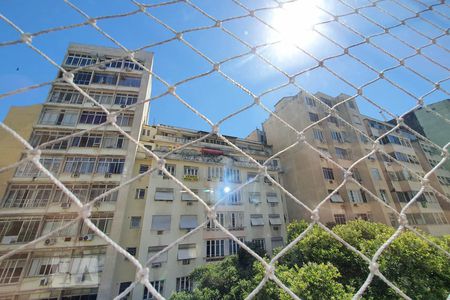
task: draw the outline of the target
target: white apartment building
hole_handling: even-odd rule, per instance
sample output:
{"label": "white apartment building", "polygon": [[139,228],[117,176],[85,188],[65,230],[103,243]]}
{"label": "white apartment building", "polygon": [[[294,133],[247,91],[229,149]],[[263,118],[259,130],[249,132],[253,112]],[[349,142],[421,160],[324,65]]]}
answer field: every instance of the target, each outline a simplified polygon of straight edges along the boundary
{"label": "white apartment building", "polygon": [[[136,145],[130,143],[111,125],[98,126],[106,121],[106,115],[103,111],[61,79],[61,73],[57,73],[57,79],[52,85],[38,118],[34,120],[28,141],[35,147],[39,146],[42,152],[40,161],[84,203],[129,179],[135,162]],[[82,222],[76,221],[65,229],[0,262],[0,299],[95,299],[100,289],[109,289],[111,279],[102,275],[114,273],[117,252],[107,248],[107,243],[97,236]],[[0,212],[0,254],[4,254],[74,220],[78,212],[76,206],[41,172],[30,162],[22,163],[7,179],[2,173]],[[70,44],[61,66],[68,71],[83,67],[83,69],[74,72],[74,82],[95,99],[113,112],[150,97],[150,76],[137,64],[130,60],[121,58],[125,55],[122,50],[109,48],[76,44]],[[92,222],[116,241],[121,239],[120,227],[123,220],[129,187],[125,187],[103,198],[95,204],[91,217]],[[147,121],[148,103],[124,110],[117,116],[117,124],[135,138],[139,138],[141,127]],[[137,52],[134,57],[148,68],[152,67],[152,53]],[[23,127],[21,116],[16,114],[10,125],[13,129]],[[53,140],[87,129],[93,129],[86,133],[56,142]],[[24,157],[26,153],[20,146],[16,148]],[[106,63],[101,63],[112,59],[116,60]]]}
{"label": "white apartment building", "polygon": [[[211,206],[224,196],[223,202],[216,209],[218,221],[242,241],[253,242],[271,254],[273,249],[283,245],[286,238],[284,197],[270,181],[261,177],[238,192],[233,192],[238,186],[258,175],[258,167],[217,137],[209,137],[203,141],[170,154],[166,158],[166,167],[171,173]],[[135,242],[136,247],[133,251],[142,263],[172,242],[195,228],[207,220],[204,206],[168,177],[157,170],[150,174],[150,185],[137,187],[133,197],[146,199],[136,200],[146,203],[143,210],[134,210],[134,215],[129,215],[130,222],[135,222],[136,227],[141,228],[140,240]],[[205,227],[187,238],[152,262],[149,266],[151,283],[166,299],[175,291],[190,290],[194,287],[189,275],[199,265],[220,260],[229,255],[236,254],[240,246],[212,224],[207,223]],[[141,142],[154,151],[158,156],[162,156],[182,145],[208,134],[204,132],[161,125],[159,126],[144,126]],[[271,156],[271,149],[261,143],[230,137],[226,137],[237,146],[262,163]],[[136,162],[135,171],[140,172],[156,167],[156,162],[140,153]],[[132,291],[132,299],[152,299],[151,295],[140,284]],[[279,180],[280,163],[278,159],[274,159],[268,166],[269,173],[275,180]],[[129,279],[121,283],[118,292],[125,289],[134,278],[132,271]]]}

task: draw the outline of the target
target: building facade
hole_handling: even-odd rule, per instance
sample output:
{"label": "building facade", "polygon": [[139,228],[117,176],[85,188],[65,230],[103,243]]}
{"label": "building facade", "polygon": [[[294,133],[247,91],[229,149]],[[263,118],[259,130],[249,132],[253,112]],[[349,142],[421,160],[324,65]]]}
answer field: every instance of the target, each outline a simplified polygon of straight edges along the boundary
{"label": "building facade", "polygon": [[[327,157],[347,169],[356,161],[371,152],[372,146],[368,140],[363,119],[354,100],[336,106],[337,113],[344,121],[334,116],[324,120],[313,126],[311,125],[328,115],[329,108],[349,97],[345,95],[331,97],[322,93],[315,94],[325,105],[316,100],[310,95],[302,92],[295,96],[282,98],[276,105],[274,113],[298,131],[302,131],[308,127],[304,134],[306,141],[321,153],[317,153],[302,142],[279,155],[283,166],[282,179],[287,190],[309,207],[313,209],[324,199],[335,190],[344,179],[344,171],[329,161]],[[321,220],[324,224],[342,224],[351,219],[359,218],[389,224],[389,210],[380,201],[376,200],[354,182],[347,182],[343,187],[319,208]],[[371,155],[358,163],[352,170],[353,178],[379,198],[386,202],[392,202],[384,175],[375,156]],[[280,122],[277,118],[270,116],[262,125],[267,139],[267,143],[273,147],[274,154],[283,150],[299,141],[297,133]],[[300,219],[310,219],[310,215],[306,210],[291,199],[286,199],[289,216],[289,220]]]}
{"label": "building facade", "polygon": [[[78,213],[77,207],[38,169],[29,161],[23,163],[10,173],[2,173],[2,199],[0,213],[0,253],[5,254],[62,226],[67,227],[53,235],[0,262],[0,299],[94,299],[101,289],[110,289],[111,278],[105,275],[115,274],[117,253],[108,247],[106,242],[97,236],[82,222],[74,221]],[[46,102],[40,107],[28,109],[28,114],[10,116],[11,127],[22,135],[34,147],[38,147],[42,152],[40,162],[84,203],[121,184],[130,177],[135,161],[136,147],[110,124],[99,126],[107,120],[104,112],[91,101],[83,96],[63,80],[56,80],[52,85]],[[148,103],[125,109],[129,105],[150,97],[150,76],[132,61],[120,58],[125,54],[121,50],[109,48],[75,44],[70,44],[61,66],[67,70],[84,67],[74,72],[74,82],[93,98],[112,111],[124,110],[117,116],[117,125],[138,140],[142,125],[147,121]],[[123,221],[129,187],[125,187],[99,199],[93,207],[91,220],[99,229],[120,243],[122,237],[119,229]],[[2,166],[12,164],[27,155],[22,146],[17,145],[15,154],[2,153]],[[152,53],[138,52],[134,57],[148,68],[152,67]],[[3,146],[1,152],[9,152],[8,148]],[[62,139],[77,132],[81,134]],[[1,140],[9,145],[16,144]],[[101,62],[114,59],[106,64]],[[63,76],[58,72],[57,79]]]}
{"label": "building facade", "polygon": [[[141,138],[142,143],[161,157],[166,155],[166,167],[172,175],[182,182],[210,206],[222,199],[216,209],[218,221],[233,234],[244,242],[251,242],[271,255],[274,248],[284,245],[286,237],[285,225],[286,214],[283,195],[270,181],[258,175],[258,168],[244,156],[214,135],[186,148],[167,154],[182,145],[208,134],[204,132],[161,125],[159,126],[144,126]],[[205,207],[190,194],[180,188],[178,184],[156,169],[157,163],[142,152],[137,157],[135,171],[137,175],[155,167],[156,170],[149,175],[149,181],[143,178],[142,185],[136,186],[128,198],[134,198],[136,202],[146,203],[143,210],[134,210],[134,215],[129,215],[130,225],[141,231],[139,240],[136,240],[132,250],[140,261],[144,262],[169,244],[205,222],[205,227],[196,232],[154,260],[149,264],[151,284],[166,298],[176,291],[191,290],[194,284],[188,275],[199,265],[220,260],[229,255],[237,254],[239,245],[207,220]],[[271,156],[271,149],[262,143],[231,137],[226,138],[261,163]],[[280,164],[278,159],[273,159],[268,165],[269,174],[274,180],[279,181]],[[140,285],[135,287],[132,293],[132,299],[152,299],[151,294]],[[127,287],[134,278],[135,269],[131,267],[128,280],[123,275],[119,291]],[[232,192],[240,185],[256,177],[255,181],[238,191]]]}
{"label": "building facade", "polygon": [[[384,134],[389,133],[380,140],[381,148],[384,153],[377,153],[377,159],[380,163],[383,172],[388,184],[391,197],[393,201],[392,205],[399,211],[416,195],[421,188],[420,178],[434,167],[428,163],[436,154],[431,144],[421,141],[414,135],[404,129],[398,129],[392,132],[393,126],[392,124],[366,117],[365,122],[369,136],[373,139],[377,139]],[[419,228],[424,231],[434,235],[442,235],[450,233],[450,226],[448,223],[448,203],[446,199],[430,189],[426,189],[423,193],[407,211],[406,216],[409,224]],[[448,177],[448,171],[443,168],[439,168],[430,178],[430,185],[439,191],[444,197],[448,191],[448,185],[441,179],[444,173]],[[391,215],[391,223],[394,227],[398,225],[396,218]]]}

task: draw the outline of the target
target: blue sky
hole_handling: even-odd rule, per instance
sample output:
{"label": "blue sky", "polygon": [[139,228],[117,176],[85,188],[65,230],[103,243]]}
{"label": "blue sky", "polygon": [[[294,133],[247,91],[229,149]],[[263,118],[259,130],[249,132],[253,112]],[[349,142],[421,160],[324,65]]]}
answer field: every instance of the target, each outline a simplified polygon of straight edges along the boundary
{"label": "blue sky", "polygon": [[[253,99],[217,73],[180,85],[176,92],[184,99],[214,122],[251,103]],[[0,47],[2,62],[0,70],[0,94],[19,88],[55,79],[58,70],[24,44]],[[35,32],[57,26],[80,23],[86,20],[62,1],[50,0],[35,1],[5,0],[0,5],[0,13],[11,20],[26,32]],[[191,76],[211,70],[210,64],[179,41],[173,41],[167,44],[151,48],[155,55],[154,72],[171,84]],[[143,14],[139,13],[128,17],[99,21],[97,25],[127,47],[133,49],[173,37],[172,33]],[[248,55],[223,64],[221,70],[257,95],[288,81],[283,75],[254,55]],[[40,35],[33,39],[33,44],[60,64],[69,42],[114,46],[111,42],[89,25],[77,28]],[[246,47],[217,28],[187,33],[184,38],[215,62],[249,51]],[[151,124],[159,123],[204,130],[210,129],[206,123],[171,96],[167,96],[152,102],[149,120]],[[183,2],[148,10],[154,15],[177,31],[211,25],[212,21]],[[400,114],[415,106],[415,100],[383,79],[364,88],[364,94],[393,113]],[[322,67],[296,77],[296,83],[312,93],[319,91],[335,96],[341,93],[354,95],[357,91]],[[438,63],[434,64],[419,54],[405,60],[405,64],[435,82],[449,78],[449,71],[438,65],[447,65],[450,60],[449,53],[436,45],[423,48],[423,53]],[[314,65],[314,60],[297,50],[288,51],[275,46],[260,48],[259,53],[279,68],[291,75]],[[224,27],[251,45],[256,45],[276,40],[278,36],[270,29],[254,18],[248,17],[224,23]],[[377,74],[347,55],[325,61],[325,65],[353,84],[359,86],[376,78]],[[254,107],[225,122],[221,127],[222,133],[244,137],[268,117],[260,107]],[[111,1],[76,0],[72,2],[93,17],[128,12],[137,9],[130,1]],[[418,97],[434,89],[432,84],[402,67],[387,72],[385,76]],[[393,26],[399,22],[382,11],[385,10],[401,19],[413,16],[412,12],[390,1],[378,2],[378,7],[364,8],[360,12],[384,26]],[[350,49],[351,54],[364,61],[378,71],[397,65],[397,61],[368,43]],[[244,10],[230,0],[193,0],[194,3],[216,18],[221,19],[247,14]],[[26,105],[43,102],[48,94],[49,86],[16,95],[0,99],[0,119],[4,118],[11,105]],[[363,41],[360,37],[336,22],[316,26],[319,31],[344,47]],[[321,59],[342,53],[342,49],[317,34],[313,34],[311,43],[300,42],[301,47]],[[373,43],[400,59],[413,55],[415,51],[387,33],[372,39]],[[380,32],[381,28],[372,24],[358,14],[341,17],[340,21],[366,36]],[[406,26],[398,26],[389,32],[417,48],[427,44],[431,41]],[[408,25],[431,39],[440,36],[444,32],[415,17],[407,21]],[[262,102],[271,108],[281,97],[296,94],[299,90],[292,85],[262,97]],[[0,20],[0,42],[19,39],[18,33],[5,23]],[[324,1],[323,7],[334,14],[343,14],[349,11],[340,1]],[[436,13],[427,12],[420,15],[443,28],[449,28],[448,20]],[[360,98],[358,102],[361,112],[381,119],[377,109]],[[249,0],[241,2],[253,8],[275,5],[270,0]],[[449,98],[446,94],[436,91],[424,98],[426,104]],[[277,10],[258,11],[257,16],[271,23]],[[157,95],[166,90],[162,84],[154,79],[152,95]],[[422,10],[423,6],[412,0],[403,3],[413,11]],[[435,41],[443,47],[450,48],[450,37],[442,36]],[[447,5],[439,5],[434,8],[442,14],[450,15],[450,10]],[[363,6],[365,1],[346,1],[352,5]],[[450,82],[445,80],[440,86],[449,91]],[[322,15],[318,20],[327,20],[330,16]],[[424,1],[430,5],[439,1]]]}

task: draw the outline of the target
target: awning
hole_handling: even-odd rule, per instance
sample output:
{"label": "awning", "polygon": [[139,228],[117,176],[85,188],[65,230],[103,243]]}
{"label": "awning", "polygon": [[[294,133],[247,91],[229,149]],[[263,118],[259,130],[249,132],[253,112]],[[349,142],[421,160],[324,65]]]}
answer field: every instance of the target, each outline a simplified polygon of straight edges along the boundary
{"label": "awning", "polygon": [[194,244],[191,244],[187,245],[180,245],[178,251],[177,258],[178,260],[193,259],[197,257],[197,252],[196,245]]}
{"label": "awning", "polygon": [[264,220],[262,216],[262,215],[260,216],[251,216],[250,221],[251,221],[251,225],[254,226],[260,226],[264,225]]}
{"label": "awning", "polygon": [[206,148],[202,148],[201,150],[202,154],[217,155],[222,155],[225,153],[221,150]]}
{"label": "awning", "polygon": [[182,215],[180,218],[180,228],[183,229],[193,229],[197,227],[198,226],[197,217],[196,215]]}
{"label": "awning", "polygon": [[185,191],[182,191],[181,194],[181,200],[184,201],[197,201],[197,199],[195,198],[189,193]]}
{"label": "awning", "polygon": [[[149,247],[148,250],[148,259],[152,257],[157,253],[165,248],[165,246],[158,246],[154,247]],[[167,261],[168,257],[168,251],[166,251],[162,253],[155,259],[151,261],[153,262],[150,263],[162,263]]]}
{"label": "awning", "polygon": [[171,216],[169,215],[153,215],[152,219],[151,230],[158,231],[166,231],[170,230],[171,218]]}
{"label": "awning", "polygon": [[343,203],[344,201],[340,195],[339,194],[335,194],[331,196],[330,201],[333,202],[339,203]]}
{"label": "awning", "polygon": [[269,216],[269,221],[270,225],[281,225],[282,223],[280,216],[279,215],[275,217],[274,215],[273,217]]}
{"label": "awning", "polygon": [[154,199],[156,200],[167,201],[173,201],[174,199],[174,195],[173,191],[157,191],[156,190]]}
{"label": "awning", "polygon": [[270,203],[278,203],[279,201],[278,197],[276,196],[278,195],[267,195],[267,202]]}

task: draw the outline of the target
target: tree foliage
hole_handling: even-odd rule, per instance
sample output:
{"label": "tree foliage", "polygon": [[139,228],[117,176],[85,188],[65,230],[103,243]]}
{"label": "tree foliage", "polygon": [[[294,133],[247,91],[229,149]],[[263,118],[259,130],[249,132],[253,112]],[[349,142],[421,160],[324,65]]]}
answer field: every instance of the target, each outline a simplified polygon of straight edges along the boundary
{"label": "tree foliage", "polygon": [[[276,276],[299,297],[306,300],[325,299],[350,299],[365,281],[369,273],[369,267],[366,261],[345,246],[320,227],[314,226],[310,232],[279,260],[276,270]],[[450,258],[440,251],[410,231],[402,233],[382,254],[378,261],[380,272],[404,292],[414,299],[445,299],[450,292]],[[177,293],[172,296],[171,300],[217,300],[221,299],[228,300],[244,299],[259,283],[263,278],[265,273],[261,263],[257,261],[243,249],[237,256],[231,256],[217,263],[207,264],[197,268],[191,275],[196,285],[192,293]],[[384,242],[395,232],[394,228],[381,224],[357,220],[344,225],[334,226],[331,230],[370,259]],[[369,287],[363,295],[363,299],[396,299],[401,298],[380,279],[376,275]],[[289,295],[278,287],[274,282],[268,281],[255,299],[262,300],[268,299],[283,300],[291,299]],[[288,224],[288,243],[294,239],[307,228],[308,224],[303,221]],[[426,235],[429,239],[448,251],[450,250],[450,236],[439,238]]]}

